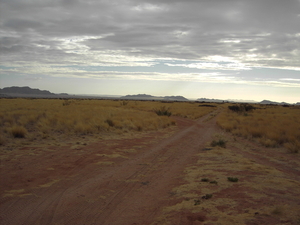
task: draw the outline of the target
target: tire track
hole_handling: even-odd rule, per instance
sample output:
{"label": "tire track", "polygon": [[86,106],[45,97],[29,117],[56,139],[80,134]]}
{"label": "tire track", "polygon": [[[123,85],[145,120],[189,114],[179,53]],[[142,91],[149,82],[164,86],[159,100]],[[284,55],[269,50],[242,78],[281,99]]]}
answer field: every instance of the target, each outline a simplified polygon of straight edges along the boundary
{"label": "tire track", "polygon": [[[36,189],[33,194],[40,197],[30,196],[3,204],[0,209],[6,209],[1,212],[3,224],[75,224],[99,224],[103,225],[108,224],[147,224],[160,214],[160,210],[164,204],[168,204],[168,194],[178,183],[185,167],[190,164],[195,162],[196,158],[194,157],[198,152],[218,129],[215,123],[215,119],[208,120],[215,111],[183,128],[173,135],[134,155],[113,166],[109,166],[104,168],[88,164],[85,166],[86,163],[95,161],[90,154],[83,156],[76,161],[76,166],[64,174],[65,179],[58,182],[49,187]],[[72,174],[78,169],[76,168],[84,168],[74,177],[67,179]]]}

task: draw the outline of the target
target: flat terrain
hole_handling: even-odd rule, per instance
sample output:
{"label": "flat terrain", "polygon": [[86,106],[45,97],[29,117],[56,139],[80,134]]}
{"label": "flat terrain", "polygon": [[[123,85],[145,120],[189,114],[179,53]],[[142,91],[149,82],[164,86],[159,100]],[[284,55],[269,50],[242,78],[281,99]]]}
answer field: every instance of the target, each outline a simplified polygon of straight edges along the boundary
{"label": "flat terrain", "polygon": [[[300,224],[300,169],[299,154],[291,154],[280,148],[265,148],[251,141],[235,137],[221,131],[216,124],[216,111],[195,121],[176,117],[177,127],[170,127],[160,131],[143,133],[136,135],[90,141],[83,136],[77,140],[66,142],[62,140],[60,144],[48,143],[21,146],[11,149],[1,146],[0,224],[11,225],[19,224],[30,225],[64,224],[81,225],[100,225],[191,224],[246,224],[251,225]],[[210,147],[211,141],[221,137],[227,141],[226,148]],[[228,182],[228,177],[238,178],[237,182]]]}

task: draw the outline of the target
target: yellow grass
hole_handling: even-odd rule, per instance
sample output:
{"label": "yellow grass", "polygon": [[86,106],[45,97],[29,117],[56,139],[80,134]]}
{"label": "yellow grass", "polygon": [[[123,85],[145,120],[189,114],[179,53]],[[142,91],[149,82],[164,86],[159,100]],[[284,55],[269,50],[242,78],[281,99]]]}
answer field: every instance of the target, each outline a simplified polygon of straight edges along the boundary
{"label": "yellow grass", "polygon": [[0,145],[4,145],[11,142],[17,137],[25,138],[32,140],[52,138],[56,136],[97,135],[102,135],[108,133],[121,133],[159,130],[176,124],[175,120],[170,117],[157,115],[154,110],[163,106],[169,109],[173,116],[180,116],[192,119],[198,118],[213,110],[213,108],[203,107],[199,107],[199,103],[180,102],[166,103],[155,101],[127,101],[105,100],[78,100],[42,99],[0,99]]}
{"label": "yellow grass", "polygon": [[257,109],[251,112],[243,113],[237,113],[226,109],[218,119],[218,125],[227,131],[239,136],[247,138],[252,138],[258,140],[262,144],[267,147],[275,147],[282,146],[286,147],[289,151],[294,152],[299,151],[300,147],[300,109],[296,107],[268,106],[262,106],[256,105]]}
{"label": "yellow grass", "polygon": [[39,185],[39,187],[46,188],[51,186],[61,180],[56,179],[58,180],[52,180],[52,181],[42,185]]}

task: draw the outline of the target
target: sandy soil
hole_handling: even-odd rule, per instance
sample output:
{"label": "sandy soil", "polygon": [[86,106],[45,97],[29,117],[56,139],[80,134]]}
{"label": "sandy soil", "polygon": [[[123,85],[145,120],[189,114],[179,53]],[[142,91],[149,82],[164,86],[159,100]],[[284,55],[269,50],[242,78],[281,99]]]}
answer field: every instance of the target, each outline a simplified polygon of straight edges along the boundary
{"label": "sandy soil", "polygon": [[[59,145],[48,144],[16,146],[12,149],[1,148],[0,224],[11,225],[23,224],[28,225],[66,224],[79,225],[100,225],[193,224],[244,224],[251,225],[300,224],[300,167],[299,154],[289,154],[282,148],[264,148],[252,141],[238,138],[223,132],[217,127],[213,113],[195,121],[176,117],[177,127],[169,128],[158,132],[142,133],[137,136],[126,136],[89,142],[83,137],[72,142],[63,142]],[[220,137],[227,139],[227,148],[210,147],[209,142]],[[228,177],[238,177],[238,182],[228,182]]]}

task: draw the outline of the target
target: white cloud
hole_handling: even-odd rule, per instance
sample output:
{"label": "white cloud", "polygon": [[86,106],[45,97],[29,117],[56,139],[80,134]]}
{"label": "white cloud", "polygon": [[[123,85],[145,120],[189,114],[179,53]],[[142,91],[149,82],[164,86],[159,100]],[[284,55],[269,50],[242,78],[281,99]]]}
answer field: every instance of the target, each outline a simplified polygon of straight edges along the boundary
{"label": "white cloud", "polygon": [[191,68],[203,69],[210,70],[247,70],[251,70],[251,68],[250,68],[245,65],[241,63],[225,63],[209,62],[202,62],[198,63],[182,64],[174,64],[166,63],[166,65],[171,66],[175,66]]}

